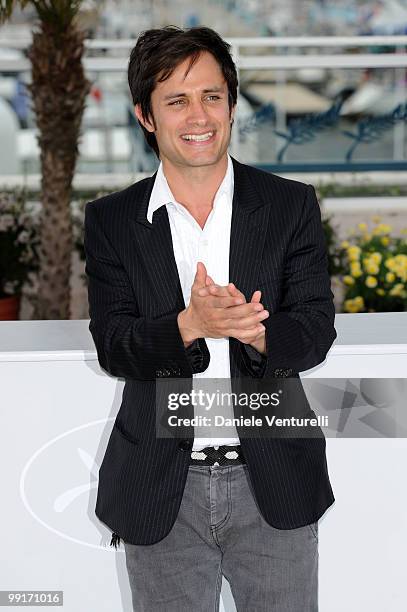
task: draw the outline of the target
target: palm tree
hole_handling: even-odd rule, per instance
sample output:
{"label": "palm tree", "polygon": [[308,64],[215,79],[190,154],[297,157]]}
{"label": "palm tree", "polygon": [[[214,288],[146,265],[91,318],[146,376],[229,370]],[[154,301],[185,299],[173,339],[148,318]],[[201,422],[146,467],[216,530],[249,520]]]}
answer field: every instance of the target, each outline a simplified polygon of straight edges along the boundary
{"label": "palm tree", "polygon": [[85,34],[76,22],[82,0],[3,0],[0,4],[0,22],[4,21],[11,15],[15,5],[34,7],[38,17],[38,26],[33,34],[33,39],[28,51],[32,69],[30,89],[39,135],[41,174],[41,214],[38,286],[33,319],[70,319],[70,295],[71,255],[73,247],[72,224],[70,206],[72,184],[78,152],[78,144],[86,97],[90,88],[90,82],[86,79],[82,62]]}

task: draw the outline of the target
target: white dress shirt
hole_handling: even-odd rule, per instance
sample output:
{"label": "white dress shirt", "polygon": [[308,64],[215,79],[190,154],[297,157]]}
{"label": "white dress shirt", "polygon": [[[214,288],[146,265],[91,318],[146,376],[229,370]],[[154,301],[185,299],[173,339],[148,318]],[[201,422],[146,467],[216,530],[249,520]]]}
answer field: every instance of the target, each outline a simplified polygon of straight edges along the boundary
{"label": "white dress shirt", "polygon": [[[152,224],[154,212],[162,206],[166,206],[170,224],[174,253],[186,308],[189,304],[191,288],[196,271],[197,262],[202,261],[215,283],[221,285],[227,285],[229,281],[229,251],[233,192],[234,186],[233,165],[229,154],[227,154],[228,164],[225,176],[215,195],[213,206],[203,229],[183,205],[176,201],[170,189],[163,170],[162,161],[160,163],[150,198],[147,213],[147,220]],[[229,383],[222,381],[221,391],[231,391],[230,384],[229,338],[205,338],[210,354],[210,364],[204,372],[193,374],[193,378],[228,379]],[[232,429],[233,437],[195,437],[192,451],[200,450],[206,446],[235,445],[240,443],[237,431],[234,426]],[[222,415],[233,417],[233,407],[222,409]],[[211,385],[210,392],[216,392],[216,385]]]}

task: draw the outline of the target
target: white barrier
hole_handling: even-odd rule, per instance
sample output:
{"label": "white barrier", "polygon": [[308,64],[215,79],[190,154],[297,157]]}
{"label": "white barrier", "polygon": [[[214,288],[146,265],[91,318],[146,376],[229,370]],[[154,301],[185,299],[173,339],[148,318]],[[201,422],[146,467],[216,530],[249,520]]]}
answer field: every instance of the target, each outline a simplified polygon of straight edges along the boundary
{"label": "white barrier", "polygon": [[[124,382],[109,376],[99,367],[87,320],[72,321],[34,321],[0,322],[0,374],[1,408],[0,450],[2,492],[0,590],[63,590],[65,611],[131,612],[131,597],[122,544],[117,551],[109,546],[110,532],[94,515],[98,473],[113,423],[120,405]],[[327,439],[328,466],[336,501],[320,521],[320,555],[319,584],[321,612],[384,612],[405,612],[405,551],[407,547],[407,493],[404,485],[407,448],[407,439]],[[378,313],[374,314],[341,314],[336,316],[337,339],[325,363],[304,373],[304,377],[344,378],[367,377],[390,378],[405,377],[407,370],[407,313]],[[228,585],[223,581],[221,612],[236,612]]]}

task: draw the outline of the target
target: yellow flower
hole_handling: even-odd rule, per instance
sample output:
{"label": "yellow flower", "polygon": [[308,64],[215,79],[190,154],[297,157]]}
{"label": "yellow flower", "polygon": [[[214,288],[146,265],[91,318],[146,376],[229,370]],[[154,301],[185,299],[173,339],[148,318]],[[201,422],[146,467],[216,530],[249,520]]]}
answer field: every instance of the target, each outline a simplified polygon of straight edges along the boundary
{"label": "yellow flower", "polygon": [[379,215],[375,215],[372,217],[372,221],[377,224],[378,223],[382,220],[382,217]]}
{"label": "yellow flower", "polygon": [[403,254],[398,254],[391,259],[391,263],[388,267],[398,276],[399,276],[401,280],[406,281],[407,279],[407,255]]}
{"label": "yellow flower", "polygon": [[405,269],[397,269],[396,273],[399,278],[404,282],[406,282],[407,280],[407,270]]}
{"label": "yellow flower", "polygon": [[380,240],[383,245],[386,246],[389,244],[389,238],[386,236],[382,236]]}
{"label": "yellow flower", "polygon": [[344,301],[344,308],[346,312],[350,312],[354,313],[358,312],[364,308],[364,301],[362,296],[358,296],[352,299],[348,299]]}
{"label": "yellow flower", "polygon": [[347,249],[347,251],[348,257],[350,261],[356,261],[359,259],[361,251],[361,248],[358,246],[352,246]]}
{"label": "yellow flower", "polygon": [[377,294],[382,296],[385,295],[385,292],[383,288],[377,288],[376,291]]}
{"label": "yellow flower", "polygon": [[362,274],[361,266],[360,265],[359,261],[352,261],[350,265],[351,270],[350,271],[351,275],[356,278],[361,276]]}
{"label": "yellow flower", "polygon": [[360,223],[359,222],[358,227],[361,231],[366,231],[367,229],[367,224],[365,223]]}
{"label": "yellow flower", "polygon": [[400,233],[403,234],[407,234],[407,228],[403,228]]}
{"label": "yellow flower", "polygon": [[365,283],[367,287],[372,288],[376,287],[377,285],[377,279],[373,276],[367,276],[366,279]]}
{"label": "yellow flower", "polygon": [[394,257],[389,257],[384,263],[385,266],[389,269],[393,271],[396,263]]}
{"label": "yellow flower", "polygon": [[363,242],[367,242],[371,239],[371,235],[368,233],[364,233],[362,237]]}
{"label": "yellow flower", "polygon": [[347,285],[353,285],[355,282],[353,277],[349,275],[345,275],[343,278],[343,282]]}
{"label": "yellow flower", "polygon": [[386,281],[390,283],[392,283],[395,279],[395,274],[392,272],[387,272],[385,276]]}
{"label": "yellow flower", "polygon": [[380,224],[373,228],[372,233],[374,235],[388,234],[389,233],[392,231],[392,226],[391,226],[387,224]]}
{"label": "yellow flower", "polygon": [[347,249],[350,245],[350,244],[347,240],[343,240],[345,241],[342,241],[340,246],[344,249]]}
{"label": "yellow flower", "polygon": [[383,233],[387,234],[391,232],[393,228],[392,227],[391,225],[387,224],[379,224],[379,227],[381,227]]}
{"label": "yellow flower", "polygon": [[389,295],[396,296],[400,296],[405,297],[406,292],[404,291],[404,287],[403,283],[398,283],[389,291]]}
{"label": "yellow flower", "polygon": [[382,260],[382,255],[381,253],[376,251],[371,254],[371,258],[375,263],[380,264]]}
{"label": "yellow flower", "polygon": [[375,262],[371,261],[369,261],[365,267],[366,271],[370,274],[378,274],[379,272],[379,267]]}
{"label": "yellow flower", "polygon": [[344,301],[344,309],[346,312],[350,312],[353,313],[358,311],[358,307],[357,306],[352,299],[348,299]]}

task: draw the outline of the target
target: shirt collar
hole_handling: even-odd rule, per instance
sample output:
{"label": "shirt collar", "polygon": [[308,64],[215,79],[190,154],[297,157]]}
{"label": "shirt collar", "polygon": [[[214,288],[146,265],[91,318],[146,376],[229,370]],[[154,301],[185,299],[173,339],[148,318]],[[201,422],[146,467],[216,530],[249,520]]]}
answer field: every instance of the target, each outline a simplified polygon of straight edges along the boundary
{"label": "shirt collar", "polygon": [[[170,189],[163,170],[162,162],[160,161],[156,177],[150,197],[147,213],[147,219],[151,224],[152,222],[154,212],[162,206],[167,204],[176,203],[176,201]],[[234,181],[233,164],[229,153],[227,153],[227,160],[228,160],[226,173],[215,195],[214,202],[214,208],[221,195],[226,194],[231,202],[233,197]]]}

